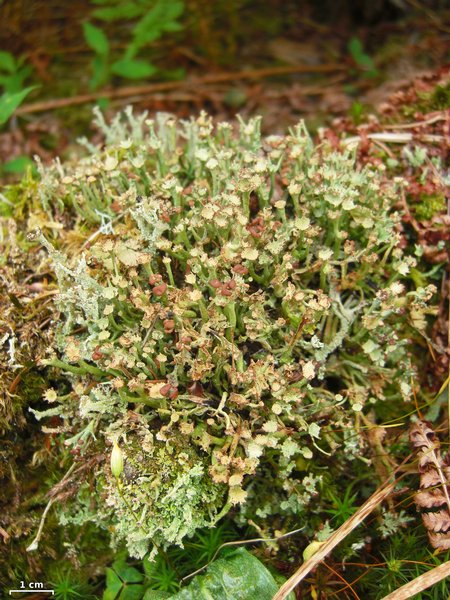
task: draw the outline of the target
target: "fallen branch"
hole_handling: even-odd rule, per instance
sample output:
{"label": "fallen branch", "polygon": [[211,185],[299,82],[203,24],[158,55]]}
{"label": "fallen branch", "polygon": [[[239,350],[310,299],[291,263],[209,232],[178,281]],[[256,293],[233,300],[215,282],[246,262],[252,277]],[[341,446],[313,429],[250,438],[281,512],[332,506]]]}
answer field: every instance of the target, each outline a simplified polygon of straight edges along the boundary
{"label": "fallen branch", "polygon": [[[441,142],[445,141],[445,137],[438,135],[405,133],[399,132],[380,132],[380,133],[367,134],[366,138],[370,140],[389,143],[396,143],[405,144],[415,140],[426,142]],[[355,137],[348,138],[342,141],[345,146],[350,147],[357,145],[362,140],[362,136],[353,136]]]}
{"label": "fallen branch", "polygon": [[396,130],[416,128],[424,126],[448,119],[448,116],[445,111],[440,111],[440,112],[427,120],[411,122],[412,123],[401,124],[385,125],[385,129]]}
{"label": "fallen branch", "polygon": [[407,600],[436,583],[450,576],[450,560],[421,575],[396,590],[383,598],[382,600]]}
{"label": "fallen branch", "polygon": [[383,484],[339,529],[337,529],[329,538],[317,551],[312,557],[305,561],[299,568],[283,585],[274,596],[272,600],[284,600],[288,595],[325,557],[344,539],[357,527],[361,524],[364,519],[391,494],[394,488],[394,483]]}
{"label": "fallen branch", "polygon": [[139,86],[130,86],[107,90],[71,97],[38,102],[23,105],[15,111],[15,115],[23,115],[93,102],[103,98],[116,99],[149,94],[159,92],[185,88],[186,89],[192,88],[196,89],[199,85],[226,82],[249,79],[259,79],[274,76],[301,73],[327,73],[347,70],[346,65],[330,64],[312,66],[308,65],[286,66],[248,70],[230,73],[220,73],[178,81],[161,82]]}

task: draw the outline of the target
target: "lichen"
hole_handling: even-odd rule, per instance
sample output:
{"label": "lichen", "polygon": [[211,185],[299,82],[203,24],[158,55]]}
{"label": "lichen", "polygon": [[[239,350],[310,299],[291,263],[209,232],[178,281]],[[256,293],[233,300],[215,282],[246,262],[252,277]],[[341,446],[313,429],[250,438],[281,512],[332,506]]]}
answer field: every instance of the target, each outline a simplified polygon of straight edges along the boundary
{"label": "lichen", "polygon": [[54,228],[41,230],[41,242],[48,248],[58,279],[61,318],[55,344],[41,364],[51,365],[68,375],[74,390],[60,400],[61,415],[73,438],[65,441],[82,457],[90,454],[88,440],[96,437],[90,448],[110,454],[105,442],[120,442],[126,461],[123,475],[116,481],[103,461],[95,471],[95,520],[113,530],[113,538],[126,540],[131,553],[141,555],[152,545],[180,544],[198,527],[213,523],[232,506],[235,519],[306,514],[327,478],[322,475],[329,456],[340,466],[362,456],[370,464],[370,451],[359,425],[361,416],[380,406],[409,402],[414,372],[409,345],[416,336],[425,336],[433,286],[416,286],[410,275],[418,260],[401,245],[400,214],[393,208],[405,182],[386,180],[383,167],[357,167],[353,153],[314,145],[302,123],[284,136],[260,137],[260,119],[240,123],[236,134],[229,123],[214,124],[206,115],[180,123],[167,114],[153,121],[133,117],[129,110],[124,121],[117,117],[110,128],[101,120],[107,143],[102,149],[86,144],[91,154],[75,163],[57,164],[43,171],[38,193],[50,223],[62,219],[72,234]]}

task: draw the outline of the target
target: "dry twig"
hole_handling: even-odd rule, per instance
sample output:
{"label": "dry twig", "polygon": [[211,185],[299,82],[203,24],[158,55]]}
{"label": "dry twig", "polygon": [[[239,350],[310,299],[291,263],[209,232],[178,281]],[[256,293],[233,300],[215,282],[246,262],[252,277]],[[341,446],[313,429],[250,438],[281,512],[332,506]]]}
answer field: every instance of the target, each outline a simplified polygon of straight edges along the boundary
{"label": "dry twig", "polygon": [[330,552],[358,526],[360,525],[365,518],[391,494],[394,488],[395,483],[386,483],[379,488],[339,529],[334,532],[331,536],[318,550],[314,555],[303,563],[300,567],[283,585],[278,591],[272,600],[284,600],[288,595]]}
{"label": "dry twig", "polygon": [[178,81],[161,82],[139,86],[130,86],[107,90],[103,90],[88,94],[80,95],[69,98],[63,98],[26,104],[16,110],[15,114],[20,115],[47,111],[96,101],[102,98],[114,99],[148,95],[160,92],[178,89],[198,89],[199,85],[250,79],[256,79],[298,73],[326,73],[342,71],[348,69],[343,65],[333,64],[315,65],[316,66],[305,65],[287,66],[255,69],[229,73],[220,73]]}
{"label": "dry twig", "polygon": [[407,600],[424,590],[450,576],[450,561],[447,561],[414,579],[383,598],[382,600]]}

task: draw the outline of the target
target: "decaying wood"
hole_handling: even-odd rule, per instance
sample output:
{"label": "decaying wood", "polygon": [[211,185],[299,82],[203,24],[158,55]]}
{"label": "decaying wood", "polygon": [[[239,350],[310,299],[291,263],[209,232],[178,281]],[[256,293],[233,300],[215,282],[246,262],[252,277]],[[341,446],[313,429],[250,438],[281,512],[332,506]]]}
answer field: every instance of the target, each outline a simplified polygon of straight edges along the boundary
{"label": "decaying wood", "polygon": [[434,548],[442,550],[450,549],[450,475],[449,456],[442,458],[439,440],[430,426],[425,421],[419,421],[413,425],[410,434],[411,444],[418,450],[418,468],[420,475],[420,490],[415,496],[415,503],[421,512],[423,523],[428,532],[430,543]]}

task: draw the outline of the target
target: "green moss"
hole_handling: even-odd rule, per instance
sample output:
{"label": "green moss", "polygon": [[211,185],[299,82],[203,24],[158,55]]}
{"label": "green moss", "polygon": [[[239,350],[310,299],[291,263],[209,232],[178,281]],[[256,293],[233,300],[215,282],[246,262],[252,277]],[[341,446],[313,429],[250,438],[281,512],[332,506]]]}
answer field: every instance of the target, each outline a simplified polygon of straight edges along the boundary
{"label": "green moss", "polygon": [[420,202],[414,205],[414,210],[416,217],[419,221],[427,221],[437,214],[442,213],[446,211],[447,203],[444,194],[428,195],[423,194],[420,198]]}
{"label": "green moss", "polygon": [[419,111],[425,114],[435,111],[440,111],[450,109],[450,82],[443,85],[437,85],[431,92],[417,92],[417,101],[413,104],[403,106],[402,111],[405,116],[409,118],[414,117],[415,112]]}
{"label": "green moss", "polygon": [[430,100],[430,108],[433,110],[445,110],[450,108],[450,82],[446,83],[448,84],[442,86],[438,85],[435,89],[431,95]]}

